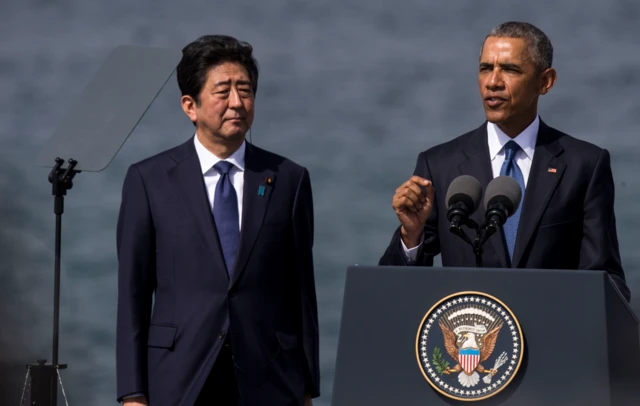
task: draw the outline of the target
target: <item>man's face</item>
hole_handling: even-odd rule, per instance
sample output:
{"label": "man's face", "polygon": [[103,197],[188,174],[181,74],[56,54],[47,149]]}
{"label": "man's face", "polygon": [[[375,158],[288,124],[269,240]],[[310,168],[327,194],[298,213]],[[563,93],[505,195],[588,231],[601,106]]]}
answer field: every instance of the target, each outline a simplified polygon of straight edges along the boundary
{"label": "man's face", "polygon": [[251,126],[254,118],[254,95],[249,76],[245,68],[236,63],[226,62],[210,69],[205,83],[200,94],[200,101],[197,105],[190,97],[184,96],[182,101],[184,110],[191,120],[196,122],[196,130],[200,135],[224,142],[242,140]]}
{"label": "man's face", "polygon": [[526,40],[519,38],[510,38],[488,37],[484,44],[480,60],[478,80],[484,108],[487,120],[500,126],[513,127],[523,129],[534,119],[537,112],[537,101],[539,96],[549,90],[546,86],[545,72],[538,72],[527,48]]}

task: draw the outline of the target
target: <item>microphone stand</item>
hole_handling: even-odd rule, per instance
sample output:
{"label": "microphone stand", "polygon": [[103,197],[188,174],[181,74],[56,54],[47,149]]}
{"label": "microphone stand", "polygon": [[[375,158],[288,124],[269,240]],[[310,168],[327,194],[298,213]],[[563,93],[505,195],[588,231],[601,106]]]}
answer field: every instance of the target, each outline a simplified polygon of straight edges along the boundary
{"label": "microphone stand", "polygon": [[[483,251],[482,247],[487,240],[498,230],[499,225],[495,220],[489,221],[485,221],[480,227],[476,222],[471,219],[467,219],[467,221],[461,224],[457,221],[452,223],[449,230],[471,246],[475,257],[476,267],[480,268],[483,267],[482,259]],[[476,235],[472,241],[462,228],[462,225],[465,225],[471,229],[476,230]]]}
{"label": "microphone stand", "polygon": [[[476,263],[476,267],[482,267],[482,245],[487,239],[483,238],[484,232],[484,223],[482,227],[479,227],[472,219],[468,219],[461,224],[457,221],[452,222],[450,228],[449,227],[450,232],[459,237],[464,241],[471,246],[474,252]],[[472,241],[462,228],[463,224],[472,229],[476,230],[476,236]]]}
{"label": "microphone stand", "polygon": [[482,263],[482,256],[483,252],[481,238],[481,233],[482,235],[484,230],[482,227],[477,233],[472,245],[474,252],[476,263],[476,267],[480,268],[483,266]]}

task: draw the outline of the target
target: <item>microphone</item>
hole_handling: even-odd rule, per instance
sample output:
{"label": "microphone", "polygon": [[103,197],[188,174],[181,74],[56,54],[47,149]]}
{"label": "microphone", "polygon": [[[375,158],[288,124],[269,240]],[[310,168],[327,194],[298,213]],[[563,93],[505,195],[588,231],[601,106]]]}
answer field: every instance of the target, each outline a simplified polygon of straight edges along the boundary
{"label": "microphone", "polygon": [[446,196],[446,204],[448,209],[447,214],[447,218],[451,224],[450,230],[456,234],[460,232],[460,225],[467,224],[470,215],[476,211],[480,203],[482,192],[482,187],[479,181],[474,177],[467,175],[463,175],[454,179],[449,186]]}
{"label": "microphone", "polygon": [[485,192],[484,204],[486,209],[485,216],[487,234],[485,239],[494,233],[506,222],[507,218],[513,215],[517,210],[522,198],[522,190],[516,180],[508,176],[500,176],[493,179],[488,185]]}

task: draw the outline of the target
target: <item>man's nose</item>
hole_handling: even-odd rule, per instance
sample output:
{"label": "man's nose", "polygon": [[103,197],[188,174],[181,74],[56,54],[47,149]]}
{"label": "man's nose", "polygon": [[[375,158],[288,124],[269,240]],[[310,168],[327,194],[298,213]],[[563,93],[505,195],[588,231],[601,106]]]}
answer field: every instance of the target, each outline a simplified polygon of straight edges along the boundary
{"label": "man's nose", "polygon": [[243,106],[241,97],[236,89],[232,89],[231,92],[229,102],[230,107],[234,107],[238,108]]}

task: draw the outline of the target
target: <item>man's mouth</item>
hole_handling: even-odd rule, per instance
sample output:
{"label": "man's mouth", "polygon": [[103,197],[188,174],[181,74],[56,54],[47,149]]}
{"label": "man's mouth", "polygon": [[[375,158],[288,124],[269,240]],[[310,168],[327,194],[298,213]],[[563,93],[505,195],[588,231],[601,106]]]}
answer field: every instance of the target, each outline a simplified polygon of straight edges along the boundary
{"label": "man's mouth", "polygon": [[489,96],[484,98],[485,103],[490,107],[494,108],[499,106],[507,102],[507,99],[504,98],[499,96]]}

